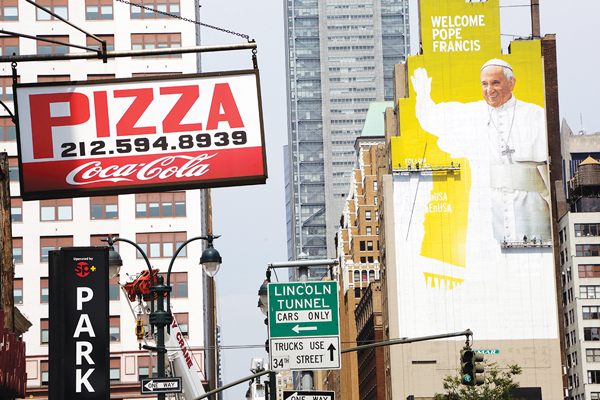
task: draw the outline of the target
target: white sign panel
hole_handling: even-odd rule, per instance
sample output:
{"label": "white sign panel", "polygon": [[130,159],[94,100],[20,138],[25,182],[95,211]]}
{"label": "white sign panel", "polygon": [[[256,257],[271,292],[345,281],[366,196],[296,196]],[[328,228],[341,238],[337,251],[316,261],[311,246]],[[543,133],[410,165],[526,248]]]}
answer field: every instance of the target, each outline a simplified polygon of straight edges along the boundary
{"label": "white sign panel", "polygon": [[311,337],[289,338],[270,338],[269,352],[271,363],[271,370],[275,371],[288,370],[300,370],[341,369],[340,344],[339,336],[333,337]]}

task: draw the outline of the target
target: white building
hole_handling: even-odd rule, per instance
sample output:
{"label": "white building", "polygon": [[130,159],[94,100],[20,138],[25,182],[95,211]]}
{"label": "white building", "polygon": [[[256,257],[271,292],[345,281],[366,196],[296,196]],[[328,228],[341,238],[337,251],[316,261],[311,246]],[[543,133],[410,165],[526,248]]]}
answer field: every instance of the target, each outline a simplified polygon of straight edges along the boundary
{"label": "white building", "polygon": [[564,120],[561,135],[564,171],[567,189],[566,208],[559,216],[559,236],[564,344],[566,359],[567,385],[564,396],[570,400],[600,399],[600,230],[600,193],[599,189],[600,179],[600,134],[586,135],[574,135]]}
{"label": "white building", "polygon": [[[132,240],[146,249],[152,265],[166,273],[171,257],[179,244],[192,237],[206,234],[201,230],[205,201],[200,190],[99,197],[35,201],[23,201],[19,196],[17,150],[15,127],[3,109],[0,120],[0,150],[10,155],[11,192],[15,270],[15,305],[33,324],[23,337],[27,347],[27,396],[33,398],[47,398],[48,364],[48,251],[65,246],[103,245],[100,239],[110,234]],[[40,0],[36,1],[81,28],[107,41],[109,51],[171,47],[191,47],[197,45],[198,25],[111,0]],[[161,74],[194,73],[198,71],[198,56],[194,54],[112,59],[105,63],[99,60],[19,62],[16,68],[21,83],[137,77]],[[139,378],[152,374],[152,364],[148,351],[140,351],[135,333],[135,318],[125,295],[119,289],[116,278],[110,286],[110,326],[111,344],[110,373],[112,398],[140,397]],[[205,381],[204,347],[203,274],[199,261],[204,241],[195,241],[180,254],[173,270],[172,309],[179,323],[188,333],[188,342],[193,352],[196,367]],[[23,0],[2,0],[0,4],[0,21],[4,30],[85,46],[98,47],[98,43],[83,33],[45,13]],[[0,40],[1,55],[21,55],[80,52],[85,50],[30,39],[3,36]],[[133,246],[119,241],[118,250],[124,262],[119,280],[123,284],[130,278],[148,267]],[[198,5],[194,0],[157,0],[144,5],[191,19],[197,19]],[[0,99],[13,109],[12,73],[10,62],[0,65]]]}

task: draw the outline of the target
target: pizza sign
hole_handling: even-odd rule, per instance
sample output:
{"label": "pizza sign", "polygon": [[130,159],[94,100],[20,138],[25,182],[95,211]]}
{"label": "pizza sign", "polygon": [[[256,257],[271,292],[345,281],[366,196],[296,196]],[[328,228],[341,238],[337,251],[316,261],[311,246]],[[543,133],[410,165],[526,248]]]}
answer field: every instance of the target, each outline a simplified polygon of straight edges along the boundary
{"label": "pizza sign", "polygon": [[240,185],[265,183],[267,175],[258,75],[258,71],[240,71],[235,73],[183,75],[157,79],[128,79],[42,84],[18,84],[16,92],[21,191],[23,199],[35,199],[69,197]]}

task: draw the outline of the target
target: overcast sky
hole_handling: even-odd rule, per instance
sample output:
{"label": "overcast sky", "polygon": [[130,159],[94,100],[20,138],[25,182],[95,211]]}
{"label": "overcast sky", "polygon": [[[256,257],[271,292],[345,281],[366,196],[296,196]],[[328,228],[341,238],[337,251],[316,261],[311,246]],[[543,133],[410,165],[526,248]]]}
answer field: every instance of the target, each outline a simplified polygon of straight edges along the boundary
{"label": "overcast sky", "polygon": [[[223,265],[216,277],[218,301],[218,319],[222,329],[221,343],[226,349],[222,350],[223,380],[225,384],[249,375],[251,357],[268,357],[263,348],[267,335],[264,317],[257,307],[259,288],[264,279],[267,263],[287,260],[283,168],[283,147],[287,142],[284,16],[284,1],[262,0],[202,0],[201,18],[204,23],[246,34],[257,41],[269,176],[266,185],[213,189],[213,205],[214,233],[223,236],[214,242],[223,257]],[[566,118],[573,131],[580,130],[580,113],[587,132],[600,132],[600,118],[597,96],[600,91],[600,81],[596,81],[599,57],[595,40],[599,32],[597,17],[600,13],[600,2],[596,0],[540,0],[542,34],[557,34],[557,42],[560,110],[561,118]],[[501,0],[501,26],[504,52],[512,35],[526,37],[531,35],[529,7],[513,7],[529,4],[529,0]],[[237,51],[203,56],[203,71],[252,69],[250,51]],[[202,45],[209,45],[245,42],[239,37],[202,27]],[[224,400],[243,400],[248,386],[243,384],[225,391]],[[287,281],[287,272],[279,270],[279,280]],[[415,33],[416,11],[411,22],[411,31]],[[416,10],[416,0],[410,0],[411,11]],[[252,345],[256,348],[241,348]]]}

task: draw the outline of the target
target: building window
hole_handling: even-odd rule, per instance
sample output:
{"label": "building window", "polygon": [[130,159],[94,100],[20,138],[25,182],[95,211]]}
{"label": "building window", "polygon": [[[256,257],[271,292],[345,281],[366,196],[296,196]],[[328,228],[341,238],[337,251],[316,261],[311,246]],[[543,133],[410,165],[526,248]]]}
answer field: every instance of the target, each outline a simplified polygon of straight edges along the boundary
{"label": "building window", "polygon": [[[174,15],[179,17],[180,11],[180,0],[144,0],[142,4],[146,7]],[[131,5],[131,19],[143,19],[166,18],[167,15],[159,13]]]}
{"label": "building window", "polygon": [[23,215],[22,210],[22,199],[20,198],[11,198],[11,221],[14,222],[22,222]]}
{"label": "building window", "polygon": [[91,220],[100,219],[118,219],[118,196],[108,196],[104,197],[90,197]]}
{"label": "building window", "polygon": [[41,332],[41,344],[48,344],[49,342],[49,320],[47,319],[42,319],[40,320]]}
{"label": "building window", "polygon": [[354,282],[360,282],[360,271],[356,270],[354,272]]}
{"label": "building window", "polygon": [[376,191],[378,190],[378,186],[377,181],[373,181],[373,190]]}
{"label": "building window", "polygon": [[590,399],[593,400],[600,400],[600,392],[591,392],[591,396]]}
{"label": "building window", "polygon": [[110,364],[109,377],[110,381],[119,381],[120,379],[120,358],[110,358]]}
{"label": "building window", "polygon": [[[18,0],[0,0],[0,21],[18,21]],[[12,53],[6,53],[6,55],[12,55]],[[18,51],[17,54],[18,56]]]}
{"label": "building window", "polygon": [[111,316],[110,319],[109,331],[110,339],[111,342],[119,342],[120,340],[120,317],[118,316]]}
{"label": "building window", "polygon": [[47,386],[49,381],[49,362],[44,360],[42,360],[41,362],[40,360],[41,378],[41,385],[43,386]]}
{"label": "building window", "polygon": [[600,255],[600,244],[577,244],[576,247],[576,256],[596,256]]}
{"label": "building window", "polygon": [[589,223],[587,224],[574,224],[574,228],[575,234],[576,237],[589,236],[599,236],[599,233],[598,224],[594,223],[590,224]]}
{"label": "building window", "polygon": [[[0,77],[0,100],[5,101],[13,101],[14,99],[13,90],[13,86],[12,77],[8,76],[6,77]],[[15,131],[14,125],[10,117],[3,117],[4,124],[10,124]],[[16,135],[15,137],[14,141],[16,139]]]}
{"label": "building window", "polygon": [[587,341],[600,341],[600,328],[598,327],[585,327],[584,330],[584,340]]}
{"label": "building window", "polygon": [[13,283],[13,287],[14,303],[17,304],[23,304],[23,279],[21,278],[14,278]]}
{"label": "building window", "polygon": [[86,8],[86,19],[89,20],[113,20],[113,0],[85,0]]}
{"label": "building window", "polygon": [[44,82],[65,82],[70,80],[70,75],[38,75],[37,77],[37,81],[41,83]]}
{"label": "building window", "polygon": [[[164,233],[141,233],[136,235],[136,243],[139,245],[149,258],[169,258],[173,256],[177,247],[186,241],[186,232],[166,232]],[[186,257],[186,252],[184,247],[177,257]],[[138,251],[137,254],[137,258],[144,258]]]}
{"label": "building window", "polygon": [[185,192],[170,192],[166,193],[136,194],[136,218],[149,218],[172,217],[186,217],[186,201]]}
{"label": "building window", "polygon": [[596,277],[600,277],[600,264],[598,265],[579,265],[578,268],[578,273],[580,278]]}
{"label": "building window", "polygon": [[22,263],[23,261],[23,239],[21,238],[13,238],[12,240],[13,252],[13,259],[15,263]]}
{"label": "building window", "polygon": [[586,349],[586,361],[589,362],[600,362],[600,349]]}
{"label": "building window", "polygon": [[365,220],[367,221],[371,221],[371,212],[372,211],[368,210],[366,211],[365,212]]}
{"label": "building window", "polygon": [[[16,128],[10,117],[0,117],[0,141],[16,141]],[[4,94],[7,94],[8,88],[0,88]],[[10,89],[10,96],[12,96],[12,86]]]}
{"label": "building window", "polygon": [[40,278],[40,302],[43,303],[48,303],[49,301],[49,278]]}
{"label": "building window", "polygon": [[188,330],[189,318],[188,313],[174,313],[175,320],[177,321],[178,326],[184,337],[189,337],[189,328]]}
{"label": "building window", "polygon": [[56,200],[40,200],[40,221],[55,221],[72,220],[72,199],[60,199]]}
{"label": "building window", "polygon": [[600,383],[600,370],[588,370],[588,383],[591,384],[596,384]]}
{"label": "building window", "polygon": [[[108,236],[112,236],[113,238],[117,238],[120,236],[117,234],[98,234],[94,235],[90,235],[90,246],[106,246],[109,244],[105,241],[102,241],[102,239],[106,239]],[[114,242],[113,247],[118,253],[119,246],[119,242]]]}
{"label": "building window", "polygon": [[600,287],[599,285],[595,285],[583,286],[584,285],[580,286],[580,298],[585,299],[600,299]]}
{"label": "building window", "polygon": [[73,236],[58,236],[56,237],[41,237],[40,240],[40,262],[48,262],[49,251],[57,250],[62,247],[69,247],[73,246]]}
{"label": "building window", "polygon": [[362,280],[363,282],[367,282],[368,281],[367,276],[367,272],[368,271],[364,270],[362,272]]}
{"label": "building window", "polygon": [[[68,45],[49,42],[37,40],[37,53],[42,55],[49,54],[65,54],[69,53],[69,47]],[[69,43],[69,35],[63,35],[60,36],[56,35],[53,36],[38,36],[38,38],[43,39],[48,39],[56,41],[63,43]]]}
{"label": "building window", "polygon": [[[181,33],[162,33],[160,34],[131,34],[132,50],[155,49],[177,48],[181,47]],[[181,54],[171,54],[173,55],[147,56],[148,57],[181,57]]]}
{"label": "building window", "polygon": [[[68,0],[37,0],[37,4],[38,4],[60,16],[61,17],[66,20],[68,19]],[[37,16],[37,20],[40,21],[59,20],[40,8],[36,8]]]}
{"label": "building window", "polygon": [[109,300],[120,300],[120,296],[119,275],[115,277],[110,279],[109,282]]}
{"label": "building window", "polygon": [[598,306],[583,306],[582,309],[583,320],[596,319],[600,319],[599,308]]}
{"label": "building window", "polygon": [[137,360],[138,360],[138,375],[140,380],[154,376],[156,376],[157,372],[150,357],[146,356],[139,356]]}
{"label": "building window", "polygon": [[366,235],[372,235],[372,227],[368,226],[366,228]]}
{"label": "building window", "polygon": [[9,178],[10,182],[19,182],[18,158],[16,157],[9,157]]}
{"label": "building window", "polygon": [[[172,287],[171,296],[173,298],[177,297],[180,298],[188,298],[188,283],[187,272],[180,273],[171,273],[170,283],[171,289]],[[160,274],[164,279],[164,283],[167,284],[167,278],[166,274]]]}
{"label": "building window", "polygon": [[364,263],[368,262],[366,260],[366,257],[360,257],[360,263],[364,264]]}
{"label": "building window", "polygon": [[373,251],[373,241],[367,241],[367,251]]}
{"label": "building window", "polygon": [[373,270],[369,270],[369,282],[371,282],[375,280],[375,271]]}
{"label": "building window", "polygon": [[361,292],[360,288],[355,288],[354,290],[355,298],[360,298],[361,294]]}
{"label": "building window", "polygon": [[360,249],[360,251],[366,251],[366,245],[365,241],[360,241],[359,247]]}
{"label": "building window", "polygon": [[[107,51],[114,51],[114,35],[95,35],[99,38],[105,41],[106,43]],[[100,42],[99,42],[95,39],[87,35],[86,40],[86,46],[93,49],[100,50],[101,46]],[[114,75],[111,76],[114,78]]]}

